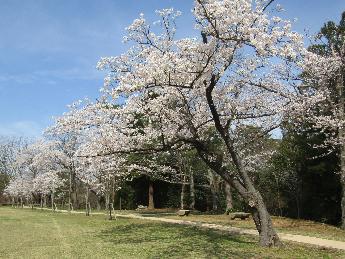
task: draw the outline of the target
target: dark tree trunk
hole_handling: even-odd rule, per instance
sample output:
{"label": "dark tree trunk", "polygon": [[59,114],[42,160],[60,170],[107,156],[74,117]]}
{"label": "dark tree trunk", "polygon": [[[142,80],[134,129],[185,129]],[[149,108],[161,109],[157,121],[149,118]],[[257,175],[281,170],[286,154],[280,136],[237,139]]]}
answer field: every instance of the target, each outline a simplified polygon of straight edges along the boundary
{"label": "dark tree trunk", "polygon": [[77,209],[79,208],[79,204],[78,195],[76,190],[74,190],[71,195],[72,200],[71,205],[71,207],[75,208],[73,209]]}
{"label": "dark tree trunk", "polygon": [[234,180],[228,183],[238,191],[241,196],[247,203],[251,208],[251,212],[257,229],[259,233],[259,242],[261,246],[271,247],[274,246],[280,246],[281,244],[280,240],[273,226],[270,214],[269,214],[264,201],[260,193],[252,184],[248,176],[246,180],[247,183],[244,188],[238,184],[238,182]]}
{"label": "dark tree trunk", "polygon": [[76,174],[74,170],[72,169],[71,168],[71,173],[70,175],[71,179],[71,183],[70,188],[71,188],[70,192],[71,198],[71,210],[75,209],[79,209],[80,207],[80,203],[78,195],[78,186]]}
{"label": "dark tree trunk", "polygon": [[54,198],[54,190],[51,194],[51,207],[52,211],[55,211],[55,206],[54,201],[55,203]]}
{"label": "dark tree trunk", "polygon": [[90,215],[90,211],[89,196],[89,189],[87,185],[86,189],[85,200],[86,216],[89,216]]}
{"label": "dark tree trunk", "polygon": [[106,209],[108,210],[109,214],[109,215],[108,219],[111,220],[113,219],[112,214],[113,209],[113,205],[110,200],[111,196],[111,184],[108,180],[106,186],[107,186],[106,191],[105,200],[106,198]]}
{"label": "dark tree trunk", "polygon": [[101,196],[99,195],[97,195],[97,200],[96,198],[97,204],[97,210],[100,211],[101,209]]}
{"label": "dark tree trunk", "polygon": [[206,211],[209,212],[210,210],[210,203],[209,194],[207,194],[206,197]]}
{"label": "dark tree trunk", "polygon": [[341,210],[342,214],[341,219],[341,228],[344,229],[345,229],[345,181],[342,181],[342,191],[341,206]]}
{"label": "dark tree trunk", "polygon": [[260,194],[258,193],[256,194],[257,198],[257,204],[253,207],[252,208],[252,215],[257,229],[259,233],[259,238],[260,236],[259,242],[261,246],[276,246],[281,244],[278,236],[274,228],[272,223],[270,214],[268,212],[265,204]]}
{"label": "dark tree trunk", "polygon": [[225,182],[224,183],[224,189],[226,197],[226,213],[227,213],[233,209],[233,202],[231,189],[231,185],[229,183]]}
{"label": "dark tree trunk", "polygon": [[218,204],[217,194],[215,190],[213,189],[211,189],[212,197],[212,211],[216,211],[218,210],[218,206],[217,202]]}
{"label": "dark tree trunk", "polygon": [[69,185],[68,200],[68,210],[70,213],[73,209],[72,202],[72,172],[70,169],[69,174]]}
{"label": "dark tree trunk", "polygon": [[106,210],[109,209],[110,200],[110,196],[109,189],[106,193],[105,197],[105,201],[106,205],[105,203],[106,207]]}
{"label": "dark tree trunk", "polygon": [[[197,128],[196,130],[192,124],[191,129],[196,137],[193,143],[199,154],[209,167],[235,189],[248,204],[252,209],[257,229],[260,235],[260,244],[263,246],[270,246],[279,245],[280,243],[278,236],[275,231],[272,224],[271,219],[261,195],[258,190],[256,190],[251,179],[242,164],[239,156],[234,144],[233,140],[229,134],[232,120],[230,119],[224,123],[220,116],[217,106],[213,99],[213,91],[221,77],[218,73],[213,73],[208,80],[203,80],[206,87],[205,94],[209,109],[216,129],[223,141],[225,149],[232,162],[235,172],[229,172],[223,165],[223,155],[215,153],[211,150],[202,142],[198,140]],[[202,38],[204,44],[208,43],[207,35],[203,32],[201,32]],[[232,56],[229,61],[229,66],[232,61]],[[198,0],[199,4],[202,1]]]}
{"label": "dark tree trunk", "polygon": [[112,191],[111,196],[111,201],[113,204],[114,207],[116,195],[115,189],[116,183],[116,181],[114,177],[112,183],[111,188],[112,188],[111,193]]}
{"label": "dark tree trunk", "polygon": [[113,214],[112,216],[113,208],[113,203],[110,203],[108,204],[109,218],[107,219],[112,220],[113,218]]}
{"label": "dark tree trunk", "polygon": [[148,203],[148,207],[149,209],[153,209],[155,208],[154,205],[154,192],[153,183],[150,179],[149,181],[149,185],[148,196],[149,199]]}
{"label": "dark tree trunk", "polygon": [[193,172],[190,167],[190,198],[191,200],[190,205],[190,209],[193,210],[195,209],[195,190],[194,177]]}
{"label": "dark tree trunk", "polygon": [[217,211],[218,209],[218,180],[216,176],[212,171],[213,170],[209,170],[209,176],[208,174],[209,179],[209,183],[212,197],[212,209],[213,211]]}
{"label": "dark tree trunk", "polygon": [[[267,210],[266,206],[262,197],[260,193],[254,186],[248,174],[242,167],[235,154],[232,152],[233,159],[238,171],[236,175],[232,172],[227,171],[226,167],[223,167],[221,162],[210,161],[205,154],[203,150],[197,149],[201,158],[205,161],[205,163],[227,183],[235,190],[236,190],[248,205],[250,206],[252,215],[257,229],[259,233],[260,240],[259,241],[260,245],[268,247],[275,246],[279,246],[281,243],[277,234],[273,226],[270,215]],[[240,182],[237,177],[241,177],[242,181]]]}
{"label": "dark tree trunk", "polygon": [[185,197],[186,181],[186,175],[184,174],[183,178],[183,182],[181,188],[180,201],[180,205],[181,209],[184,209],[185,207],[185,201],[184,203]]}
{"label": "dark tree trunk", "polygon": [[277,178],[276,174],[274,174],[277,190],[277,198],[276,198],[279,211],[279,216],[282,217],[283,215],[282,207],[281,202],[280,188],[278,176]]}

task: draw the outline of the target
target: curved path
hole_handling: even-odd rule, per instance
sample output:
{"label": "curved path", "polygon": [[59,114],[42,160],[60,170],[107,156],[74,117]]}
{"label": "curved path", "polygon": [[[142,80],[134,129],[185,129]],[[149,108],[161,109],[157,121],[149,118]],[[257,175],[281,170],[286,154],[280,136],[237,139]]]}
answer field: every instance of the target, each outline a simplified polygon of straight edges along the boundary
{"label": "curved path", "polygon": [[[254,235],[258,236],[258,232],[255,230],[220,225],[193,221],[162,218],[146,216],[142,216],[133,214],[116,214],[117,217],[130,218],[155,221],[165,222],[167,223],[185,225],[199,227],[208,229],[212,229],[224,231],[235,234],[241,234]],[[291,241],[305,244],[318,246],[321,247],[337,249],[341,250],[345,250],[345,242],[320,238],[308,236],[291,234],[282,233],[278,233],[280,238],[283,240]]]}

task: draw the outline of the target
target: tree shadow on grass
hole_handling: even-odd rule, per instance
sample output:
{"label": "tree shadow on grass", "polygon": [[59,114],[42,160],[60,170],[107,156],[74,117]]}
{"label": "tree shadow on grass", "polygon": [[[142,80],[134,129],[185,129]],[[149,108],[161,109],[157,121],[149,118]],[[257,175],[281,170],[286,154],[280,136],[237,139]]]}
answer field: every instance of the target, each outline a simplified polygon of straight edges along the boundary
{"label": "tree shadow on grass", "polygon": [[228,233],[220,232],[213,230],[207,230],[194,227],[189,227],[177,225],[173,225],[164,223],[145,223],[129,222],[129,224],[119,224],[109,229],[101,231],[97,236],[106,242],[114,243],[114,245],[129,246],[129,249],[147,251],[149,258],[160,258],[173,257],[182,258],[187,257],[222,258],[247,258],[255,256],[254,250],[257,245],[255,240],[251,241],[247,238],[240,237],[239,235],[231,235]]}

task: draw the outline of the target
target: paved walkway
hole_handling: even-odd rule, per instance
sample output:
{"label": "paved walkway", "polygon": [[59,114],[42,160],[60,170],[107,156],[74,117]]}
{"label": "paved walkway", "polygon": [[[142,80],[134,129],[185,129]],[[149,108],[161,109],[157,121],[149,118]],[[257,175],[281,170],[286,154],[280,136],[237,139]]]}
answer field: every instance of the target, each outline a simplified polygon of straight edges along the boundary
{"label": "paved walkway", "polygon": [[[240,234],[253,235],[258,236],[258,232],[256,230],[220,225],[193,221],[173,219],[164,218],[160,217],[142,216],[135,214],[124,214],[114,214],[115,217],[124,218],[129,218],[147,220],[163,222],[167,223],[183,225],[199,227],[207,229],[211,229],[225,231],[234,234]],[[292,234],[282,233],[278,233],[280,238],[283,240],[291,241],[321,247],[337,249],[345,251],[345,242],[314,237],[309,236]],[[73,211],[70,213],[85,214],[85,212],[79,211]],[[68,213],[70,211],[65,210],[56,210],[57,212]],[[104,215],[104,213],[98,212],[94,212],[93,215]],[[50,210],[52,209],[43,208],[43,210]]]}
{"label": "paved walkway", "polygon": [[[144,217],[139,215],[131,214],[117,214],[117,217],[130,218],[147,220],[163,222],[175,224],[185,225],[199,227],[208,229],[212,229],[224,231],[231,233],[238,234],[242,234],[253,235],[258,236],[258,232],[256,230],[246,229],[234,227],[220,225],[193,221],[172,219],[155,217],[146,216]],[[282,233],[278,233],[281,239],[305,244],[313,245],[321,247],[345,250],[345,242],[333,240],[324,239],[320,238],[301,235],[290,234]]]}

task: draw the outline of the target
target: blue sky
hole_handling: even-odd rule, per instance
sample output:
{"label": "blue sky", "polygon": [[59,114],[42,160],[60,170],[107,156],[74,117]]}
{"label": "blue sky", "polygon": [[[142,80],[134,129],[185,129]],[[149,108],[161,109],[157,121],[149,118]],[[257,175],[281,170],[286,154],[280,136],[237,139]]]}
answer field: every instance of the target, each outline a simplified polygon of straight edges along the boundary
{"label": "blue sky", "polygon": [[[22,135],[31,137],[40,135],[41,131],[52,122],[52,116],[57,116],[66,111],[66,106],[76,100],[86,97],[95,98],[98,94],[98,90],[102,86],[104,73],[95,69],[96,64],[100,57],[120,54],[126,50],[126,46],[121,43],[125,27],[142,12],[148,19],[155,20],[154,10],[171,7],[183,11],[183,17],[179,19],[180,36],[184,37],[194,34],[193,27],[193,18],[190,11],[194,2],[186,0],[129,0],[123,1],[103,0],[0,0],[0,135]],[[302,33],[306,27],[311,33],[317,32],[324,22],[330,20],[339,21],[341,12],[345,10],[345,0],[275,0],[287,10],[283,13],[284,18],[299,18],[293,28]]]}

